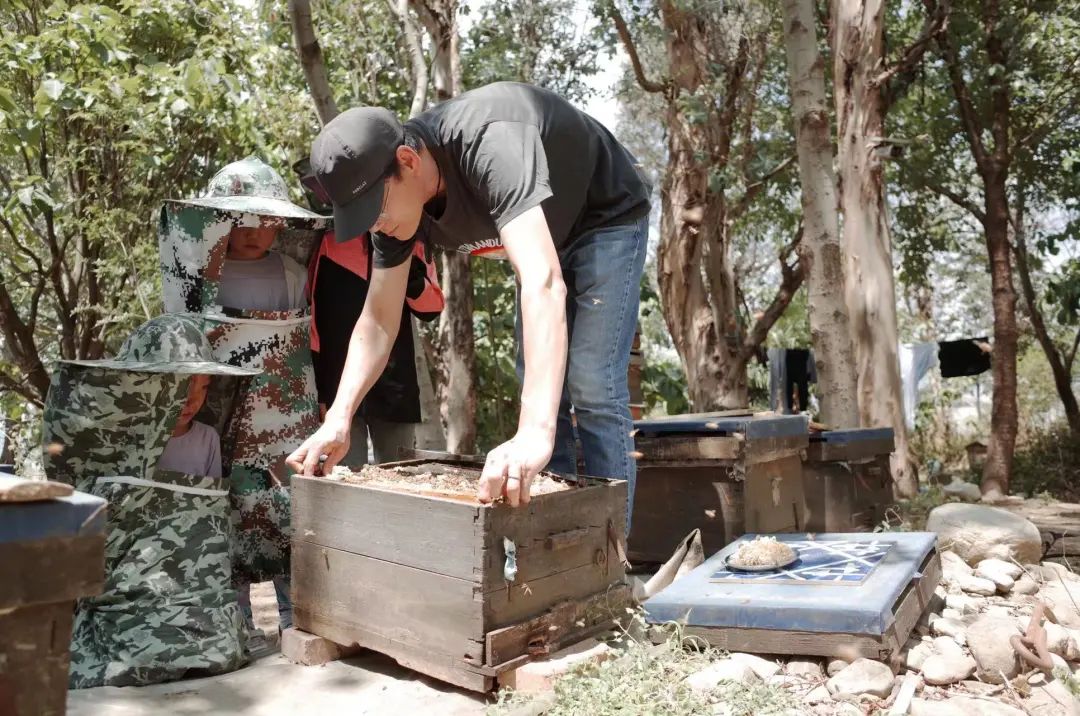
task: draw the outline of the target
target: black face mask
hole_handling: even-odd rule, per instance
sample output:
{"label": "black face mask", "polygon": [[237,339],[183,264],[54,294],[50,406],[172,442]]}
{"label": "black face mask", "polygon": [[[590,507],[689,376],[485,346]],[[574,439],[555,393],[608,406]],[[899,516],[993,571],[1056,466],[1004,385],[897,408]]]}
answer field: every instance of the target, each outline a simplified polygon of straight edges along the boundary
{"label": "black face mask", "polygon": [[307,202],[312,211],[322,214],[332,214],[332,204],[329,197],[311,170],[309,157],[305,156],[293,163],[292,168],[301,183]]}

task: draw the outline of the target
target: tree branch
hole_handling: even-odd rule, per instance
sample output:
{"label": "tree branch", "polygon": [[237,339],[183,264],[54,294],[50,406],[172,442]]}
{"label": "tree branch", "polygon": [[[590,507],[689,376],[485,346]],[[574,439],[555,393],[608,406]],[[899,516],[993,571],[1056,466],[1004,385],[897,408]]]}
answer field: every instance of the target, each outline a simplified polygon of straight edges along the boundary
{"label": "tree branch", "polygon": [[968,86],[962,75],[960,61],[946,31],[937,35],[937,43],[942,52],[946,68],[957,102],[962,123],[976,163],[982,172],[988,169],[988,156],[982,139],[983,129]]}
{"label": "tree branch", "polygon": [[781,267],[782,281],[769,305],[755,321],[744,341],[741,352],[747,361],[755,353],[758,347],[766,340],[768,333],[790,304],[803,282],[805,275],[805,266],[800,258],[793,267],[788,265],[787,260],[796,250],[803,237],[803,227],[800,223],[791,242],[780,251],[779,256]]}
{"label": "tree branch", "polygon": [[297,52],[320,123],[324,126],[339,113],[330,84],[322,51],[314,29],[310,0],[288,0],[292,23],[293,34]]}
{"label": "tree branch", "polygon": [[782,173],[795,162],[796,156],[792,155],[782,161],[755,181],[747,186],[746,190],[740,198],[733,202],[728,216],[733,220],[743,215],[751,203],[761,192],[770,181]]}
{"label": "tree branch", "polygon": [[643,90],[654,93],[664,92],[668,87],[668,82],[657,82],[647,78],[636,47],[626,22],[616,5],[614,0],[609,0],[608,6],[619,37],[630,59],[635,77]]}
{"label": "tree branch", "polygon": [[1078,347],[1080,347],[1080,328],[1078,328],[1071,348],[1066,358],[1066,369],[1071,376],[1072,370],[1077,353]]}
{"label": "tree branch", "polygon": [[416,116],[423,110],[426,104],[429,80],[429,72],[423,50],[420,29],[410,13],[408,0],[385,0],[391,10],[397,16],[402,28],[410,54],[413,77],[413,97],[410,108],[410,117]]}
{"label": "tree branch", "polygon": [[924,186],[928,189],[948,199],[961,208],[969,212],[978,220],[982,223],[986,220],[985,212],[967,198],[956,192],[948,188],[933,182],[923,182]]}
{"label": "tree branch", "polygon": [[921,30],[916,39],[901,52],[899,59],[871,80],[871,85],[877,87],[885,85],[891,81],[896,80],[885,94],[886,108],[905,91],[915,77],[915,70],[925,54],[931,42],[941,33],[947,29],[951,9],[949,0],[938,2],[934,0],[922,0],[926,13]]}

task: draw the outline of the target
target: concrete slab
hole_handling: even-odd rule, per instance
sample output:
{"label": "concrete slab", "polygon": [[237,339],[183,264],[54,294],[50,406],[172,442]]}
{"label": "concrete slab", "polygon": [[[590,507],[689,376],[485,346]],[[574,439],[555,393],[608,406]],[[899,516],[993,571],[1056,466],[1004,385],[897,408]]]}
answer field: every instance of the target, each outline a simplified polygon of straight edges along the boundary
{"label": "concrete slab", "polygon": [[434,716],[478,716],[484,713],[485,698],[428,679],[402,667],[387,657],[371,651],[361,655],[321,666],[304,666],[292,664],[279,654],[266,657],[239,671],[221,676],[140,687],[103,687],[69,692],[68,716],[144,716],[163,714],[174,716],[202,716],[206,714],[230,714],[234,716],[323,716],[336,713],[360,716],[399,716],[403,713],[430,714]]}

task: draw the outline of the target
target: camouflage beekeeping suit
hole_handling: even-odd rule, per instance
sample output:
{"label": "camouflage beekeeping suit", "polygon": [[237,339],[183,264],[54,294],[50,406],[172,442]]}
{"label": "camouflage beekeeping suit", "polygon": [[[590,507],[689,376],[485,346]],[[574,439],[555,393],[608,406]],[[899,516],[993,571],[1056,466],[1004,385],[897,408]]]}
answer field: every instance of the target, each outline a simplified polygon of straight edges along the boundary
{"label": "camouflage beekeeping suit", "polygon": [[168,201],[162,206],[159,224],[159,242],[165,310],[198,312],[205,317],[215,357],[229,364],[263,369],[263,374],[250,383],[223,435],[223,456],[229,467],[235,531],[234,577],[237,587],[289,574],[290,504],[284,458],[320,424],[309,344],[310,311],[306,307],[284,311],[236,310],[218,305],[217,296],[231,229],[235,226],[274,226],[280,230],[271,248],[305,266],[331,220],[290,203],[285,183],[271,168],[255,158],[250,158],[228,165],[213,178],[205,197],[188,201]]}
{"label": "camouflage beekeeping suit", "polygon": [[[243,622],[232,586],[230,511],[227,480],[155,469],[184,403],[191,374],[208,375],[226,391],[258,372],[215,362],[200,318],[173,314],[154,318],[132,333],[114,360],[62,362],[54,374],[44,412],[44,464],[49,477],[71,483],[108,501],[105,591],[99,596],[80,600],[73,625],[70,676],[71,688],[148,684],[190,676],[228,672],[245,663]],[[211,423],[228,418],[211,416]]]}

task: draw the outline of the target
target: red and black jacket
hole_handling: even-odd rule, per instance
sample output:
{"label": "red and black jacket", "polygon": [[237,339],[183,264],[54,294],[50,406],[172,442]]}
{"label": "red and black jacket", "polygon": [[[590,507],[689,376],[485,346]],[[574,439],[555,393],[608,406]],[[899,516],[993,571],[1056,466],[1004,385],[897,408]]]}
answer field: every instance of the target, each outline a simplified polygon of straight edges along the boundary
{"label": "red and black jacket", "polygon": [[[368,235],[338,244],[332,231],[327,232],[309,266],[308,288],[312,311],[311,344],[319,401],[329,406],[333,402],[344,366],[352,331],[366,301],[372,265],[371,239]],[[421,242],[417,242],[411,261],[406,297],[406,311],[402,312],[402,321],[385,370],[361,404],[360,415],[392,422],[420,423],[420,405],[409,314],[427,322],[436,318],[446,303],[440,288],[434,263]]]}

